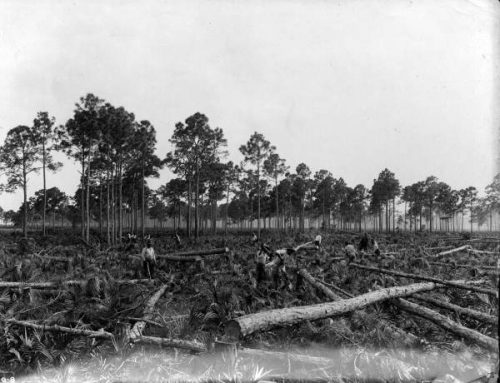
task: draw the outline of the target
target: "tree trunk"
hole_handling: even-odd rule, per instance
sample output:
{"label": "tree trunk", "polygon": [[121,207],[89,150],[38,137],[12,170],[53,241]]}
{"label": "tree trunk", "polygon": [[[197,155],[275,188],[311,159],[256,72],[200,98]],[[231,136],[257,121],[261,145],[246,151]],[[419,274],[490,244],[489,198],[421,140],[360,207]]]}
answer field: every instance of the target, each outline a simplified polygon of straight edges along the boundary
{"label": "tree trunk", "polygon": [[498,340],[482,334],[474,330],[465,327],[453,321],[447,317],[437,312],[402,299],[396,299],[393,303],[401,309],[426,319],[451,332],[474,342],[491,351],[498,353],[499,348],[498,345]]}
{"label": "tree trunk", "polygon": [[441,299],[437,299],[421,295],[416,295],[411,297],[423,302],[430,303],[435,306],[453,311],[454,312],[461,315],[470,317],[482,322],[491,324],[496,325],[498,321],[498,318],[492,315],[478,311],[468,308],[464,308],[454,304],[449,303]]}
{"label": "tree trunk", "polygon": [[[261,225],[260,218],[260,211],[261,213],[260,206],[260,200],[261,196],[260,191],[260,161],[257,166],[257,191],[258,197],[257,216],[258,220],[257,224],[258,230],[257,236],[260,240],[260,229]],[[260,153],[259,151],[259,155],[260,157]]]}
{"label": "tree trunk", "polygon": [[116,245],[116,233],[117,235],[116,226],[116,166],[115,166],[112,171],[112,184],[111,195],[112,199],[111,203],[112,209],[112,243]]}
{"label": "tree trunk", "polygon": [[393,220],[393,231],[395,231],[396,226],[395,211],[396,211],[395,208],[395,198],[394,196],[392,203],[393,201],[393,218],[392,216]]}
{"label": "tree trunk", "polygon": [[7,319],[6,322],[14,325],[26,327],[41,331],[56,332],[60,332],[75,335],[82,336],[86,336],[92,338],[110,339],[110,340],[114,338],[113,334],[105,331],[95,331],[82,329],[72,328],[55,325],[37,324],[25,321],[21,321],[13,319]]}
{"label": "tree trunk", "polygon": [[195,194],[195,238],[197,239],[199,236],[200,215],[199,208],[199,166],[198,161],[197,159],[196,168],[196,173]]}
{"label": "tree trunk", "polygon": [[307,306],[302,306],[280,309],[268,310],[253,314],[248,314],[230,321],[226,325],[225,332],[226,338],[236,340],[258,331],[266,331],[275,326],[294,325],[305,321],[322,319],[345,314],[389,299],[409,296],[419,292],[432,290],[436,288],[436,284],[432,283],[417,283],[412,285],[394,287],[382,289],[357,296],[353,298],[338,301]]}
{"label": "tree trunk", "polygon": [[84,201],[85,177],[85,164],[84,147],[81,148],[82,152],[82,156],[81,163],[82,161],[81,182],[81,213],[81,237],[85,239],[85,205]]}
{"label": "tree trunk", "polygon": [[432,232],[433,230],[433,206],[432,201],[429,205],[429,232]]}
{"label": "tree trunk", "polygon": [[[91,167],[91,154],[89,150],[89,154],[87,168],[86,192],[86,219],[87,223],[85,237],[85,238],[88,243],[90,236],[89,234],[90,230],[90,189]],[[90,144],[89,147],[90,149]]]}
{"label": "tree trunk", "polygon": [[118,183],[119,181],[118,188],[118,234],[117,232],[118,239],[118,243],[122,243],[123,229],[123,184],[122,169],[123,163],[122,165],[122,160],[121,157],[119,162],[118,169]]}
{"label": "tree trunk", "polygon": [[138,338],[134,338],[133,342],[138,344],[142,344],[155,345],[162,347],[168,347],[178,349],[182,349],[190,351],[196,353],[200,353],[208,351],[204,344],[194,340],[192,341],[188,340],[167,338],[147,336],[141,336]]}
{"label": "tree trunk", "polygon": [[229,184],[228,182],[227,191],[226,201],[225,218],[225,235],[227,238],[228,230],[228,215],[229,201],[229,197],[230,189]]}
{"label": "tree trunk", "polygon": [[24,154],[23,156],[23,200],[24,204],[23,219],[23,235],[26,239],[27,237],[27,223],[28,216],[27,195],[27,181],[26,162]]}
{"label": "tree trunk", "polygon": [[192,185],[191,180],[189,177],[188,184],[188,195],[187,214],[187,232],[188,238],[191,238],[191,231],[192,221],[191,216],[192,192]]}
{"label": "tree trunk", "polygon": [[472,234],[473,230],[473,205],[471,201],[470,208],[470,231]]}
{"label": "tree trunk", "polygon": [[279,216],[280,218],[279,211],[279,206],[278,187],[278,178],[276,175],[275,180],[275,191],[276,189],[275,198],[276,217],[276,229],[280,230],[280,221]]}
{"label": "tree trunk", "polygon": [[[402,337],[412,343],[416,343],[418,341],[418,337],[399,328],[393,325],[389,322],[383,319],[377,321],[380,326],[388,330],[393,338],[397,338]],[[303,278],[313,286],[324,294],[333,301],[338,301],[343,299],[328,288],[320,282],[316,281],[305,269],[300,269],[299,273]],[[366,322],[367,317],[367,313],[363,310],[354,313],[354,316],[359,318],[355,322]],[[349,294],[350,299],[354,297]],[[345,292],[343,293],[347,295],[349,293]]]}
{"label": "tree trunk", "polygon": [[[168,288],[168,284],[164,284],[148,301],[144,310],[143,318],[146,320],[152,320],[154,313],[154,307],[157,302],[165,292]],[[133,327],[130,332],[130,341],[134,342],[133,341],[142,336],[143,331],[146,326],[146,321],[137,321]]]}
{"label": "tree trunk", "polygon": [[420,280],[433,282],[441,285],[482,293],[494,296],[496,296],[496,291],[494,290],[477,287],[456,282],[457,281],[447,281],[432,277],[406,273],[385,269],[377,268],[361,265],[354,263],[350,263],[348,267],[353,267],[359,269],[376,272],[384,274],[393,275],[406,278]]}
{"label": "tree trunk", "polygon": [[42,143],[42,159],[43,165],[42,163],[43,173],[43,189],[44,193],[43,202],[42,225],[43,236],[47,235],[46,234],[46,211],[47,201],[46,180],[46,161],[45,140],[45,136]]}
{"label": "tree trunk", "polygon": [[145,200],[145,186],[144,184],[145,180],[144,165],[144,161],[142,161],[141,172],[141,230],[142,238],[145,238],[145,211],[146,207]]}
{"label": "tree trunk", "polygon": [[102,235],[103,219],[103,211],[102,196],[103,195],[102,188],[102,181],[100,178],[99,185],[99,234]]}

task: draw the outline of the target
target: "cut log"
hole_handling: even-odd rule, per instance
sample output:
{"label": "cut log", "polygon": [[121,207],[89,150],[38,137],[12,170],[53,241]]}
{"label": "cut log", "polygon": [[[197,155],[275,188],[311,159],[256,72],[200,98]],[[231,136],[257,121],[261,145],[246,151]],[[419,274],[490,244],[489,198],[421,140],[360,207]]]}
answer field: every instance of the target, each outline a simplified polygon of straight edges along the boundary
{"label": "cut log", "polygon": [[425,296],[418,294],[411,297],[423,302],[430,303],[438,307],[454,311],[459,314],[482,321],[488,323],[495,325],[497,324],[498,318],[492,315],[475,310],[463,307],[441,300],[430,297]]}
{"label": "cut log", "polygon": [[478,255],[500,255],[500,253],[499,252],[491,251],[486,251],[474,249],[469,249],[469,253],[475,254]]}
{"label": "cut log", "polygon": [[393,275],[406,278],[419,280],[428,281],[451,287],[482,293],[494,296],[496,296],[496,292],[495,290],[472,286],[467,284],[458,283],[455,281],[447,281],[441,280],[437,278],[424,276],[413,274],[405,273],[386,269],[371,267],[353,263],[348,266],[359,269],[376,272],[384,274]]}
{"label": "cut log", "polygon": [[56,288],[61,286],[65,286],[78,285],[85,283],[87,281],[73,280],[68,281],[54,282],[14,282],[0,281],[0,288],[18,288],[25,289],[23,288],[40,289],[49,289]]}
{"label": "cut log", "polygon": [[[318,281],[308,273],[306,269],[302,269],[298,272],[305,280],[322,292],[329,298],[333,301],[337,301],[343,299],[326,287],[324,282]],[[419,341],[418,337],[401,329],[394,325],[389,322],[382,319],[379,322],[386,330],[392,334],[392,337],[396,338],[401,337],[411,344],[415,344]],[[367,314],[364,310],[359,310],[361,311],[357,311],[352,315],[359,316],[363,321]],[[353,295],[333,285],[329,285],[337,288],[344,294],[353,299]]]}
{"label": "cut log", "polygon": [[167,255],[157,255],[157,258],[160,259],[169,261],[184,262],[197,262],[204,261],[202,257],[198,255],[193,256]]}
{"label": "cut log", "polygon": [[321,283],[316,280],[315,278],[310,275],[308,271],[304,269],[299,269],[298,274],[302,276],[305,280],[318,290],[320,291],[333,301],[339,301],[343,299],[343,298],[336,294]]}
{"label": "cut log", "polygon": [[226,247],[222,248],[218,248],[207,250],[198,250],[186,252],[175,253],[163,255],[159,255],[155,256],[158,258],[169,257],[175,256],[173,257],[184,257],[203,256],[218,255],[225,254],[230,252],[230,249]]}
{"label": "cut log", "polygon": [[174,339],[158,337],[145,336],[141,336],[132,340],[133,343],[146,344],[187,350],[198,353],[206,352],[207,350],[206,346],[199,342],[195,341],[191,341],[179,339]]}
{"label": "cut log", "polygon": [[[57,288],[63,286],[71,286],[82,285],[88,282],[85,280],[67,280],[69,281],[53,282],[16,282],[0,281],[0,288],[19,288],[23,289],[27,288],[36,289],[50,289]],[[151,283],[152,281],[148,279],[137,279],[133,280],[116,280],[113,282],[120,284],[134,284]]]}
{"label": "cut log", "polygon": [[437,247],[425,247],[424,250],[446,250],[451,249],[454,247],[452,246],[439,246]]}
{"label": "cut log", "polygon": [[13,319],[8,319],[4,322],[11,324],[31,328],[37,330],[55,332],[62,332],[74,335],[83,336],[92,338],[113,339],[113,334],[103,331],[94,331],[90,330],[80,329],[65,327],[57,325],[50,325],[38,324],[25,321],[21,321]]}
{"label": "cut log", "polygon": [[73,257],[66,257],[50,256],[46,256],[36,255],[39,259],[43,260],[59,262],[71,262],[73,261]]}
{"label": "cut log", "polygon": [[432,290],[436,288],[436,283],[418,283],[405,286],[394,287],[383,289],[365,294],[349,299],[332,302],[306,306],[302,306],[271,310],[261,312],[242,316],[228,322],[225,327],[225,335],[227,339],[236,340],[258,331],[265,331],[273,327],[278,326],[294,325],[305,321],[323,319],[334,316],[342,315],[391,298],[409,296],[419,292]]}
{"label": "cut log", "polygon": [[453,333],[469,340],[491,351],[498,352],[499,349],[497,340],[461,325],[453,321],[447,317],[430,309],[421,306],[402,299],[398,299],[393,301],[396,306],[405,311],[416,315],[426,319],[447,330]]}
{"label": "cut log", "polygon": [[457,268],[477,268],[492,271],[497,270],[497,267],[493,266],[483,265],[460,264],[456,264],[447,262],[429,262],[430,265],[443,266],[445,266]]}
{"label": "cut log", "polygon": [[345,257],[330,257],[332,258],[327,258],[326,261],[332,261],[330,262],[336,261],[340,261],[348,259]]}
{"label": "cut log", "polygon": [[466,251],[472,248],[471,247],[470,245],[464,245],[464,246],[441,252],[435,255],[432,256],[436,257],[441,256],[448,255],[463,251]]}
{"label": "cut log", "polygon": [[297,362],[310,364],[325,365],[332,365],[338,363],[337,361],[326,358],[293,353],[262,350],[246,348],[242,348],[237,350],[238,354],[245,356],[284,360],[285,361]]}
{"label": "cut log", "polygon": [[[160,298],[165,292],[168,286],[169,285],[165,284],[149,299],[144,310],[143,318],[149,321],[152,320],[154,312],[154,307],[157,302]],[[146,326],[146,321],[137,321],[134,325],[130,332],[130,341],[133,342],[138,338],[140,338],[144,329]]]}

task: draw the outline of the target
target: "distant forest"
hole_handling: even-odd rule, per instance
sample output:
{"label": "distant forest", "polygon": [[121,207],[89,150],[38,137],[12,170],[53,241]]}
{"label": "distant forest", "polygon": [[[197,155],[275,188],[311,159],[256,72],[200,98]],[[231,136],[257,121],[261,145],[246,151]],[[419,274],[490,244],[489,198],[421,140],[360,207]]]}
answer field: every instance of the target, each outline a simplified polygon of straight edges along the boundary
{"label": "distant forest", "polygon": [[[210,127],[208,117],[198,112],[175,124],[170,140],[172,151],[160,155],[156,154],[156,130],[148,120],[136,121],[134,114],[121,107],[116,107],[92,94],[88,94],[77,102],[73,117],[63,125],[57,125],[55,119],[47,112],[38,112],[31,126],[17,126],[9,131],[0,150],[2,193],[20,191],[24,193],[23,203],[17,211],[0,211],[3,221],[22,228],[25,237],[29,228],[38,228],[45,234],[49,227],[70,226],[81,231],[82,238],[89,240],[90,230],[98,230],[110,245],[119,242],[127,231],[144,235],[146,229],[152,228],[182,231],[189,237],[230,229],[251,229],[259,235],[262,229],[296,230],[303,231],[312,228],[336,230],[415,231],[452,231],[497,230],[500,210],[500,173],[486,188],[482,198],[474,186],[456,190],[434,176],[404,187],[390,169],[383,169],[368,187],[361,184],[349,186],[342,177],[334,177],[331,171],[324,169],[313,172],[304,162],[291,170],[273,144],[257,131],[238,149],[243,158],[238,165],[228,160],[227,143],[223,129]],[[47,173],[56,172],[63,164],[54,160],[54,152],[61,152],[79,165],[81,178],[74,195],[68,196],[56,187],[47,188]],[[159,170],[166,165],[175,175],[155,191],[148,186],[147,178],[159,178]],[[43,188],[28,198],[28,177],[34,173],[43,178]]]}

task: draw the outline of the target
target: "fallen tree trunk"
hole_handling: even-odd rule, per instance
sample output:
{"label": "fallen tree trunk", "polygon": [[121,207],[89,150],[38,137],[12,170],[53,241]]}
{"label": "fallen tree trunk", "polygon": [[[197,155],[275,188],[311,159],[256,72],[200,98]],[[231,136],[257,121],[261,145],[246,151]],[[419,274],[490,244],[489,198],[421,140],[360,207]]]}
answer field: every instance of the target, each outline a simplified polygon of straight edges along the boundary
{"label": "fallen tree trunk", "polygon": [[230,249],[226,247],[222,248],[218,248],[207,250],[197,250],[193,251],[176,253],[163,255],[157,255],[157,258],[170,257],[174,256],[175,257],[182,257],[203,256],[218,255],[225,254],[230,252]]}
{"label": "fallen tree trunk", "polygon": [[[23,289],[27,288],[36,289],[50,289],[57,288],[61,286],[69,286],[82,285],[88,282],[85,280],[68,280],[70,281],[52,282],[16,282],[0,281],[0,288],[19,288]],[[113,282],[120,284],[134,284],[149,283],[152,281],[148,279],[137,279],[133,280],[116,280]]]}
{"label": "fallen tree trunk", "polygon": [[366,266],[354,263],[350,263],[349,266],[354,268],[386,274],[393,275],[406,278],[419,280],[428,281],[443,285],[457,288],[486,294],[496,296],[496,292],[495,290],[472,286],[459,283],[455,281],[445,281],[437,278],[424,276],[413,274],[406,273],[385,269]]}
{"label": "fallen tree trunk", "polygon": [[[143,318],[148,321],[152,320],[155,305],[160,298],[165,292],[168,286],[169,285],[165,284],[149,299],[144,310]],[[138,338],[142,337],[142,332],[146,326],[146,321],[137,321],[134,325],[130,332],[129,337],[129,341],[134,342]]]}
{"label": "fallen tree trunk", "polygon": [[199,342],[195,341],[191,341],[179,339],[174,339],[157,337],[145,336],[140,336],[139,338],[135,338],[131,341],[134,343],[155,345],[158,346],[174,348],[187,350],[198,353],[206,352],[207,350],[206,346]]}
{"label": "fallen tree trunk", "polygon": [[345,257],[330,257],[332,258],[327,258],[326,261],[340,261],[348,259]]}
{"label": "fallen tree trunk", "polygon": [[321,284],[342,294],[349,298],[353,298],[354,296],[354,295],[343,289],[335,285],[331,284],[328,283],[322,280],[317,281],[321,283]]}
{"label": "fallen tree trunk", "polygon": [[[308,273],[306,269],[302,269],[298,272],[305,280],[322,292],[329,298],[333,301],[337,301],[343,299],[336,294],[324,285],[324,282],[318,281]],[[403,337],[408,341],[413,344],[418,342],[419,338],[412,334],[408,333],[387,321],[381,320],[378,322],[384,327],[391,333],[393,337]],[[362,317],[366,317],[366,312],[363,310],[353,313],[356,315]],[[343,293],[351,298],[355,298],[351,294],[339,288]],[[337,286],[331,285],[335,287]]]}
{"label": "fallen tree trunk", "polygon": [[160,259],[169,261],[186,262],[198,262],[203,260],[202,256],[196,255],[190,256],[170,255],[157,255],[157,258]]}
{"label": "fallen tree trunk", "polygon": [[461,264],[457,264],[446,262],[429,262],[430,265],[443,266],[447,266],[457,268],[477,268],[487,270],[497,270],[497,267],[493,266],[483,265]]}
{"label": "fallen tree trunk", "polygon": [[335,364],[336,361],[326,358],[306,355],[293,353],[272,351],[253,349],[246,348],[237,349],[237,354],[245,356],[268,358],[273,358],[287,361],[304,363],[313,364],[324,365]]}
{"label": "fallen tree trunk", "polygon": [[14,282],[0,281],[0,288],[21,288],[42,289],[50,289],[60,287],[61,285],[64,286],[78,285],[86,282],[87,281],[69,280],[71,281],[53,282]]}
{"label": "fallen tree trunk", "polygon": [[70,328],[57,325],[51,325],[37,324],[25,321],[21,321],[13,319],[8,319],[4,322],[11,324],[17,325],[34,329],[43,331],[58,332],[62,332],[74,335],[82,336],[86,336],[92,338],[113,339],[113,334],[103,331],[96,331],[81,329]]}
{"label": "fallen tree trunk", "polygon": [[358,296],[353,298],[334,302],[272,310],[246,315],[227,322],[225,329],[225,336],[229,339],[236,340],[258,331],[265,331],[275,326],[294,325],[305,321],[322,319],[334,316],[345,314],[385,300],[397,297],[405,297],[419,292],[432,290],[436,288],[436,283],[419,283],[406,286],[393,287],[379,290]]}
{"label": "fallen tree trunk", "polygon": [[425,247],[424,250],[446,250],[451,249],[454,247],[452,246],[439,246],[437,247]]}
{"label": "fallen tree trunk", "polygon": [[430,309],[418,305],[402,299],[398,299],[393,301],[396,306],[405,311],[416,315],[428,320],[445,329],[471,341],[491,351],[498,352],[499,349],[497,340],[461,325],[453,321],[447,317]]}
{"label": "fallen tree trunk", "polygon": [[438,307],[454,311],[459,314],[467,316],[491,324],[496,325],[498,321],[498,318],[492,315],[475,310],[463,307],[441,300],[430,297],[425,296],[417,294],[412,297],[420,301],[430,303]]}
{"label": "fallen tree trunk", "polygon": [[61,262],[71,262],[75,259],[72,257],[66,257],[50,256],[46,256],[36,255],[36,257],[42,260],[52,261]]}
{"label": "fallen tree trunk", "polygon": [[500,253],[499,252],[491,251],[486,251],[474,249],[470,249],[469,252],[470,253],[480,255],[500,255]]}
{"label": "fallen tree trunk", "polygon": [[435,257],[447,255],[453,254],[458,252],[471,249],[471,246],[469,245],[466,245],[453,249],[441,252],[433,256]]}

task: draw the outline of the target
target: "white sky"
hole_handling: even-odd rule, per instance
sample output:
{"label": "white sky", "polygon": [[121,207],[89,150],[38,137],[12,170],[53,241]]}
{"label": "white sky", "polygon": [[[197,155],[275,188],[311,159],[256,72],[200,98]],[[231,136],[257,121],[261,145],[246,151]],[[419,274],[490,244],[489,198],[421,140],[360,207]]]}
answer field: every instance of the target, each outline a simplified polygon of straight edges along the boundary
{"label": "white sky", "polygon": [[[314,171],[325,167],[337,177],[342,176],[352,187],[361,182],[369,188],[381,169],[389,167],[405,186],[433,174],[457,189],[471,184],[482,189],[492,180],[497,150],[493,144],[500,124],[498,102],[500,85],[499,66],[500,6],[496,0],[457,0],[233,1],[29,1],[1,0],[0,5],[0,138],[2,142],[8,130],[20,124],[30,124],[38,111],[47,111],[63,124],[71,117],[75,102],[88,91],[134,113],[138,119],[149,119],[158,130],[158,153],[162,158],[171,148],[168,142],[175,123],[198,111],[207,114],[212,125],[223,128],[229,143],[230,159],[239,162],[242,158],[237,149],[255,131],[263,133],[292,167],[303,161]],[[77,168],[68,159],[62,171],[48,177],[48,187],[57,186],[71,195],[78,181]],[[0,195],[0,204],[4,209],[17,208],[22,200],[22,193]],[[149,181],[154,188],[168,181],[170,173],[164,169],[161,179]],[[32,176],[29,195],[41,187],[41,177]]]}

